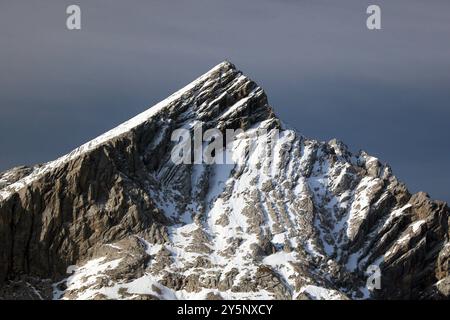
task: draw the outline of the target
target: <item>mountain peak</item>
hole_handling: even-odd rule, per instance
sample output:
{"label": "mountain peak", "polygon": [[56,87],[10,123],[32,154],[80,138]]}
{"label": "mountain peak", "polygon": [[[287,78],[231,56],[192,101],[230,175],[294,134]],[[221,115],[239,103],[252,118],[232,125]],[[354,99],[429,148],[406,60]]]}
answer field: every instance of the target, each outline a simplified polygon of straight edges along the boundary
{"label": "mountain peak", "polygon": [[[353,156],[340,141],[322,142],[307,138],[281,125],[269,105],[264,91],[226,60],[151,108],[57,160],[33,168],[20,167],[0,174],[0,267],[0,282],[6,281],[0,296],[19,290],[33,297],[27,281],[32,281],[45,298],[66,299],[149,298],[166,299],[295,299],[448,298],[450,249],[448,223],[450,208],[423,195],[412,196],[387,166],[365,153]],[[174,163],[171,157],[179,143],[171,137],[177,128],[193,133],[197,127],[223,132],[230,128],[240,132],[228,146],[233,162]],[[379,281],[377,288],[369,287],[367,277],[372,271]],[[189,145],[197,139],[189,135],[183,143]],[[259,130],[264,133],[255,139],[253,133]],[[200,145],[210,146],[203,140]]]}
{"label": "mountain peak", "polygon": [[[219,121],[213,117],[220,117],[220,121],[231,127],[238,127],[237,122],[241,122],[241,114],[255,112],[252,118],[256,117],[261,110],[252,110],[252,106],[260,106],[260,103],[252,103],[256,100],[263,101],[262,106],[269,111],[270,108],[267,103],[264,91],[251,80],[245,76],[229,61],[223,61],[184,87],[173,93],[173,94],[134,117],[92,140],[86,143],[54,161],[25,170],[20,169],[21,175],[9,173],[11,177],[21,177],[17,180],[5,178],[3,186],[0,190],[0,200],[8,197],[17,191],[56,168],[64,165],[70,161],[105,144],[113,142],[119,137],[130,133],[154,118],[181,118],[180,111],[184,114],[184,122],[193,121]],[[271,112],[266,112],[268,117]],[[7,172],[3,176],[8,177]],[[24,171],[28,174],[23,175]]]}

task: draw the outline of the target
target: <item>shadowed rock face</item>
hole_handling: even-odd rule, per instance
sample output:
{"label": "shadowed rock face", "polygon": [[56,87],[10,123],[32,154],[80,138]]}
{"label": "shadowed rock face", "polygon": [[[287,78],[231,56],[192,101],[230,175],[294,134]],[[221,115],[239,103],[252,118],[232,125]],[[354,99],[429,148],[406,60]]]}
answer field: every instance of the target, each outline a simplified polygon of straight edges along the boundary
{"label": "shadowed rock face", "polygon": [[[0,295],[5,298],[131,299],[169,299],[193,297],[203,299],[252,298],[299,299],[363,299],[449,298],[449,209],[445,203],[431,200],[425,193],[410,195],[405,186],[395,178],[390,168],[364,152],[354,155],[339,141],[320,142],[305,137],[281,123],[274,114],[263,90],[228,62],[224,62],[166,100],[126,123],[53,162],[31,168],[19,167],[0,174]],[[187,128],[193,131],[201,125],[204,131],[210,128],[243,130],[231,147],[236,164],[215,164],[175,165],[170,158],[174,145],[170,138],[174,129]],[[259,129],[280,130],[280,136],[269,151],[262,138],[254,141],[254,150],[250,153],[251,133]],[[369,266],[378,266],[381,271],[381,289],[369,291],[365,288]]]}

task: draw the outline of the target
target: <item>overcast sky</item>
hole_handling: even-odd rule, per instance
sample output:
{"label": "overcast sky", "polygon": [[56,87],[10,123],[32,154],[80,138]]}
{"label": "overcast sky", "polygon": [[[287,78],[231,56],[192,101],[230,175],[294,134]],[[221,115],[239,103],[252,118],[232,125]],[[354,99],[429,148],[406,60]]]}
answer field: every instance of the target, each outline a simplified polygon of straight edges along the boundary
{"label": "overcast sky", "polygon": [[[265,89],[275,113],[308,137],[327,140],[335,137],[342,140],[355,152],[362,149],[390,164],[398,177],[407,183],[411,191],[426,190],[432,197],[450,201],[450,0],[331,1],[255,0],[179,0],[142,1],[134,0],[80,0],[75,2],[58,0],[25,1],[21,0],[0,0],[0,171],[18,165],[49,161],[69,151],[153,105],[223,60],[228,59]],[[66,6],[77,3],[82,8],[82,31],[66,30]],[[369,31],[366,27],[366,9],[369,4],[379,4],[382,10],[382,31]]]}

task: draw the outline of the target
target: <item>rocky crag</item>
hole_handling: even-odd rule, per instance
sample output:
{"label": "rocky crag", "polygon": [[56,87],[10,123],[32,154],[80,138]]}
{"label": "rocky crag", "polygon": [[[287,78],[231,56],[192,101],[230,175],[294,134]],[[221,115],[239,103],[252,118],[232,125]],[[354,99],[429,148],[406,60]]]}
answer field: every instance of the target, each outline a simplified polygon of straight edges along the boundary
{"label": "rocky crag", "polygon": [[[7,299],[395,299],[448,299],[450,287],[449,264],[449,207],[443,202],[431,200],[425,192],[411,195],[404,184],[397,180],[390,167],[364,152],[353,155],[341,141],[322,142],[307,138],[284,124],[276,117],[263,90],[228,62],[223,62],[167,99],[134,118],[55,161],[32,167],[19,167],[0,173],[0,297]],[[174,164],[170,159],[174,144],[170,136],[176,128],[243,129],[231,147],[236,164]],[[279,130],[280,137],[269,151],[261,138],[257,140],[253,152],[249,152],[251,133],[258,129]],[[381,289],[367,290],[368,266],[380,268]]]}

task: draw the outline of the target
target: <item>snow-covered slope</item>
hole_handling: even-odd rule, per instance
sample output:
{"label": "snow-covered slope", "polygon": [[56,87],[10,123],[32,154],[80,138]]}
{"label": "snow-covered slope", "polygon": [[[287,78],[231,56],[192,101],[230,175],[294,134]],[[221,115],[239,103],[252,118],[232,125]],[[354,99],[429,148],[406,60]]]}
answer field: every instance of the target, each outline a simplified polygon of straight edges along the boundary
{"label": "snow-covered slope", "polygon": [[[33,247],[32,241],[22,241],[27,250],[11,250],[26,258],[4,259],[4,274],[10,277],[20,272],[54,278],[53,299],[92,299],[96,298],[127,299],[342,299],[436,297],[444,295],[448,281],[448,208],[444,203],[434,202],[424,194],[410,195],[405,186],[396,179],[390,168],[364,152],[354,154],[340,141],[322,142],[307,138],[284,124],[275,116],[263,90],[228,62],[224,62],[165,100],[136,117],[57,160],[32,169],[20,168],[0,174],[4,186],[0,191],[0,214],[6,216],[30,214],[36,217],[29,223],[17,223],[18,228],[42,223],[45,227],[20,236],[13,244],[21,243],[22,237],[44,239],[44,244]],[[174,164],[170,158],[174,144],[170,134],[179,127],[193,131],[201,126],[205,130],[210,128],[242,130],[230,147],[234,164]],[[375,267],[381,269],[381,289],[373,291],[367,289],[368,270]],[[44,251],[47,260],[58,262],[56,267],[49,266],[33,255]],[[279,138],[272,136],[278,130]]]}

